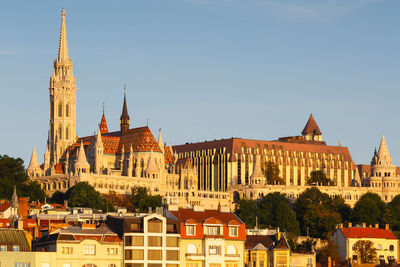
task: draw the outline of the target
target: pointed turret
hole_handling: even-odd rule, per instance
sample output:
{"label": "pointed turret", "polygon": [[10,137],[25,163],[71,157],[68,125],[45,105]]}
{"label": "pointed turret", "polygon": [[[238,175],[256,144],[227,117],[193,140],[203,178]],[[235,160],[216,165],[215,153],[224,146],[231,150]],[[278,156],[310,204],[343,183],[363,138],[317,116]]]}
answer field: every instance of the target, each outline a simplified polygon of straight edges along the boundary
{"label": "pointed turret", "polygon": [[392,163],[392,159],[389,152],[386,142],[385,137],[383,132],[378,152],[377,157],[378,155],[379,164],[386,165],[391,165]]}
{"label": "pointed turret", "polygon": [[259,186],[264,186],[266,183],[266,179],[261,169],[261,157],[258,155],[254,155],[255,160],[254,169],[252,174],[250,178],[252,187]]}
{"label": "pointed turret", "polygon": [[[155,160],[153,156],[153,150],[151,150],[150,156],[148,162],[147,167],[145,171],[147,177],[151,177],[151,175],[155,175],[158,173],[159,169],[157,165],[156,164]],[[153,176],[153,178],[157,178],[154,176]]]}
{"label": "pointed turret", "polygon": [[80,148],[78,153],[78,157],[74,165],[75,171],[77,173],[84,172],[82,173],[88,172],[88,171],[90,168],[90,166],[87,160],[86,155],[83,144],[83,141],[81,141],[81,143]]}
{"label": "pointed turret", "polygon": [[161,128],[159,129],[158,144],[159,146],[162,151],[164,152],[164,148],[161,132]]}
{"label": "pointed turret", "polygon": [[128,114],[126,100],[126,88],[124,88],[124,99],[122,113],[120,118],[120,122],[121,134],[124,134],[129,128],[130,118]]}
{"label": "pointed turret", "polygon": [[27,172],[30,177],[38,176],[41,172],[42,171],[39,165],[36,153],[35,147],[34,145],[33,149],[29,165],[27,169]]}
{"label": "pointed turret", "polygon": [[307,140],[321,141],[322,140],[321,137],[322,133],[317,124],[312,114],[310,114],[310,116],[302,132],[303,137]]}
{"label": "pointed turret", "polygon": [[14,184],[14,188],[12,198],[11,207],[14,208],[18,209],[19,205],[19,201],[16,190],[16,186]]}
{"label": "pointed turret", "polygon": [[62,19],[61,24],[60,35],[59,46],[58,55],[57,59],[60,60],[60,61],[69,59],[68,56],[68,50],[67,39],[66,30],[65,17],[66,13],[64,7],[62,10]]}
{"label": "pointed turret", "polygon": [[98,147],[103,147],[102,136],[101,127],[98,131],[97,135],[96,140],[95,146]]}
{"label": "pointed turret", "polygon": [[100,124],[100,128],[101,134],[105,134],[108,133],[108,128],[105,116],[105,114],[103,113]]}

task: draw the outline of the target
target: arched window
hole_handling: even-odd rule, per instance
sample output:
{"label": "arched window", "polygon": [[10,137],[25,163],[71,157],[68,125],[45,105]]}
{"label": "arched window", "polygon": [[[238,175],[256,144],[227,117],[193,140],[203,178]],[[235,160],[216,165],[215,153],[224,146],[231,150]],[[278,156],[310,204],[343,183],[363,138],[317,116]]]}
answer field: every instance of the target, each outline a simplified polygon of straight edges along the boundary
{"label": "arched window", "polygon": [[68,103],[66,106],[65,112],[65,116],[68,117],[70,116],[70,106]]}
{"label": "arched window", "polygon": [[187,248],[187,253],[190,254],[195,254],[197,253],[197,249],[195,245],[193,244],[189,244]]}
{"label": "arched window", "polygon": [[67,126],[65,132],[65,139],[67,139],[67,141],[70,137],[69,138],[69,133],[70,131],[69,126]]}
{"label": "arched window", "polygon": [[392,245],[389,246],[389,251],[394,251],[394,246]]}
{"label": "arched window", "polygon": [[62,129],[61,125],[59,126],[58,127],[58,138],[59,140],[62,139]]}
{"label": "arched window", "polygon": [[81,267],[98,267],[94,264],[85,264]]}
{"label": "arched window", "polygon": [[236,255],[237,253],[236,247],[233,245],[229,245],[227,248],[227,254],[232,255]]}
{"label": "arched window", "polygon": [[61,102],[59,102],[58,105],[58,117],[62,117],[62,111],[63,107]]}

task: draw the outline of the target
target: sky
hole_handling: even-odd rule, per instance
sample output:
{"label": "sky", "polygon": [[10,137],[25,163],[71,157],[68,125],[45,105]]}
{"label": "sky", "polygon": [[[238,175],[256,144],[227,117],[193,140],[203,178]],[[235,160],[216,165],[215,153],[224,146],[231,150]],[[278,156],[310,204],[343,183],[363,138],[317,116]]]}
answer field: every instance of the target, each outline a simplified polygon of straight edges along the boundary
{"label": "sky", "polygon": [[156,138],[160,127],[164,141],[173,145],[232,137],[272,140],[282,136],[300,135],[309,115],[313,114],[328,144],[347,146],[356,164],[368,164],[384,132],[394,164],[400,165],[399,113],[400,87],[400,0],[224,0],[68,1],[43,0],[39,1],[5,1],[0,9],[0,153],[22,158],[27,166],[34,144],[41,163],[46,145],[49,122],[49,79],[53,71],[52,64],[57,54],[61,19],[61,9],[65,7],[69,53],[74,65],[74,74],[77,80],[77,130],[79,136],[92,135],[99,127],[103,101],[109,130],[118,130],[123,98],[123,88],[126,83],[128,108],[132,127],[149,126]]}

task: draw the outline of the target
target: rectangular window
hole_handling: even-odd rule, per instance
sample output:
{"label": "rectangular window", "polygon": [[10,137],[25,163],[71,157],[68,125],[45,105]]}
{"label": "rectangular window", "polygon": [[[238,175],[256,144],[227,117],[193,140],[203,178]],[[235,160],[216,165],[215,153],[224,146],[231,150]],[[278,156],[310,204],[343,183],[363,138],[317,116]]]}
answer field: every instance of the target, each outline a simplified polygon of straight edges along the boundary
{"label": "rectangular window", "polygon": [[238,235],[238,227],[229,227],[229,235],[232,237],[237,237]]}
{"label": "rectangular window", "polygon": [[167,260],[176,261],[180,260],[179,259],[179,251],[177,250],[167,250],[166,252],[166,256]]}
{"label": "rectangular window", "polygon": [[198,264],[199,263],[186,263],[186,267],[199,267]]}
{"label": "rectangular window", "polygon": [[73,247],[62,247],[62,254],[72,254],[73,252]]}
{"label": "rectangular window", "polygon": [[84,255],[95,255],[96,253],[96,249],[95,245],[85,245],[84,248]]}
{"label": "rectangular window", "polygon": [[161,247],[162,245],[162,237],[160,236],[149,236],[148,239],[148,246],[157,247]]}
{"label": "rectangular window", "polygon": [[107,248],[107,255],[117,255],[118,253],[118,248]]}
{"label": "rectangular window", "polygon": [[209,248],[209,255],[221,255],[221,246],[214,245],[210,245]]}
{"label": "rectangular window", "polygon": [[19,245],[13,245],[12,250],[14,252],[18,252],[20,249]]}
{"label": "rectangular window", "polygon": [[160,250],[148,250],[148,259],[151,260],[161,260],[162,258],[162,251]]}
{"label": "rectangular window", "polygon": [[162,221],[161,221],[157,219],[153,219],[148,221],[148,232],[153,233],[161,233],[162,231]]}
{"label": "rectangular window", "polygon": [[1,245],[0,247],[0,251],[7,251],[7,245]]}
{"label": "rectangular window", "polygon": [[166,242],[166,246],[169,247],[179,247],[179,241],[178,237],[167,237]]}
{"label": "rectangular window", "polygon": [[312,267],[313,266],[313,262],[312,258],[308,258],[307,261],[307,267]]}
{"label": "rectangular window", "polygon": [[207,229],[207,235],[220,235],[220,227],[212,227],[208,226]]}
{"label": "rectangular window", "polygon": [[140,223],[132,223],[131,225],[130,223],[130,228],[131,232],[139,232],[141,231],[141,227]]}
{"label": "rectangular window", "polygon": [[144,244],[144,237],[142,236],[132,236],[132,245],[135,246],[143,246]]}
{"label": "rectangular window", "polygon": [[187,225],[186,228],[186,235],[190,236],[194,236],[195,234],[195,226],[193,225]]}
{"label": "rectangular window", "polygon": [[24,262],[15,262],[14,267],[29,267],[32,265],[30,263]]}

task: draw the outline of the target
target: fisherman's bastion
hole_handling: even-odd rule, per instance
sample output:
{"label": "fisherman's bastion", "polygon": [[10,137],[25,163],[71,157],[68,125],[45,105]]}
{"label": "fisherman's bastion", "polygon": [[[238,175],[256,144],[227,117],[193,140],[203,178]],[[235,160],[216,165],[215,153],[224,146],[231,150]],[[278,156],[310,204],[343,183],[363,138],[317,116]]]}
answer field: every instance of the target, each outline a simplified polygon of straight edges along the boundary
{"label": "fisherman's bastion", "polygon": [[[58,190],[65,192],[70,187],[79,182],[86,181],[101,193],[107,193],[111,190],[121,194],[129,194],[134,186],[146,186],[151,193],[163,196],[166,202],[184,207],[199,205],[212,208],[222,205],[228,206],[242,198],[257,199],[271,192],[282,192],[293,200],[309,187],[306,183],[312,171],[323,170],[334,186],[318,186],[320,190],[332,196],[340,194],[351,207],[365,192],[373,192],[379,194],[385,202],[390,202],[400,191],[400,169],[393,164],[383,133],[378,152],[375,151],[370,165],[355,165],[347,147],[327,145],[322,139],[322,132],[311,114],[300,136],[284,137],[269,141],[235,138],[224,139],[172,146],[166,146],[159,131],[157,141],[148,126],[130,128],[131,124],[128,112],[128,100],[124,94],[119,130],[109,131],[104,111],[101,117],[96,134],[79,138],[76,133],[76,89],[76,80],[73,74],[73,63],[68,53],[65,14],[63,9],[60,32],[58,54],[54,62],[54,71],[50,78],[49,125],[47,145],[43,163],[40,165],[34,147],[27,171],[30,178],[39,182],[49,196]],[[269,161],[276,164],[284,181],[284,185],[268,185],[262,170],[262,164]]]}

